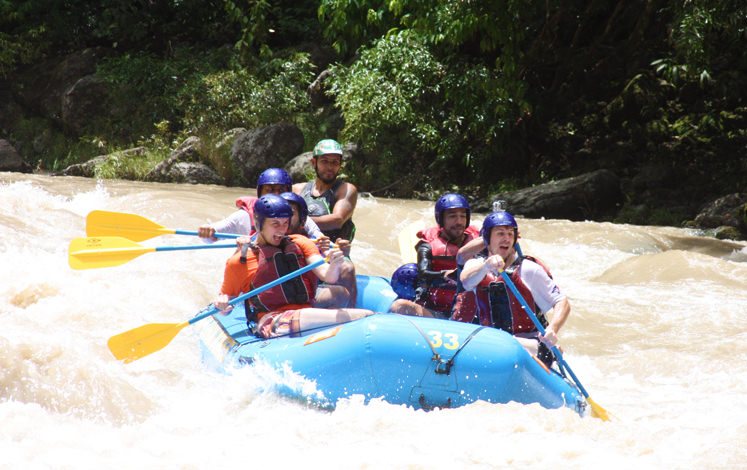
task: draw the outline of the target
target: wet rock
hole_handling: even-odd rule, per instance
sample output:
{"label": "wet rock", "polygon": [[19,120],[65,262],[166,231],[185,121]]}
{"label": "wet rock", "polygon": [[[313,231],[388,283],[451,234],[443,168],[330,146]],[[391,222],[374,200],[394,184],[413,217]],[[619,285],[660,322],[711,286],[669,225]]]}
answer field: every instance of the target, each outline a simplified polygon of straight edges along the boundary
{"label": "wet rock", "polygon": [[180,183],[203,184],[222,184],[222,180],[218,174],[211,168],[203,163],[195,162],[177,162],[170,167],[167,176],[170,182]]}
{"label": "wet rock", "polygon": [[61,171],[54,174],[56,176],[64,175],[66,176],[96,177],[96,168],[110,159],[122,156],[132,157],[133,156],[140,156],[145,154],[147,150],[145,147],[135,147],[137,148],[132,148],[110,154],[98,156],[83,163],[76,164],[69,166]]}
{"label": "wet rock", "polygon": [[293,182],[307,181],[315,173],[311,164],[312,152],[304,152],[290,160],[283,168],[290,176]]}
{"label": "wet rock", "polygon": [[215,149],[218,151],[222,151],[225,149],[226,152],[228,152],[236,138],[240,135],[247,131],[245,128],[234,128],[227,131],[220,136],[215,144]]}
{"label": "wet rock", "polygon": [[747,238],[747,193],[733,193],[717,199],[705,205],[701,210],[691,225],[703,229],[718,228],[721,232],[732,234],[732,232],[726,230],[724,227],[732,227],[740,234],[736,237],[730,236],[727,238],[738,239],[743,239]]}
{"label": "wet rock", "polygon": [[236,184],[253,188],[260,173],[266,169],[274,167],[282,168],[295,156],[302,152],[304,141],[303,132],[296,126],[289,123],[281,123],[273,125],[261,127],[249,130],[239,135],[234,141],[230,149],[231,159],[237,172]]}
{"label": "wet rock", "polygon": [[533,218],[547,218],[576,220],[576,221],[592,219],[596,220],[614,214],[623,200],[619,178],[610,170],[603,169],[581,175],[511,192],[492,195],[485,201],[479,201],[472,205],[475,212],[487,212],[492,210],[492,201],[505,200],[509,211],[516,215]]}
{"label": "wet rock", "polygon": [[720,226],[715,229],[714,233],[714,237],[721,240],[739,240],[744,238],[740,231],[736,227],[730,226]]}
{"label": "wet rock", "polygon": [[741,217],[741,211],[747,202],[747,193],[734,193],[722,197],[707,204],[703,207],[695,219],[696,224],[702,228],[713,228],[724,225],[738,227],[746,223]]}
{"label": "wet rock", "polygon": [[31,171],[30,165],[27,164],[9,141],[0,138],[0,171],[29,172]]}
{"label": "wet rock", "polygon": [[156,165],[144,178],[145,181],[158,182],[198,183],[213,184],[221,184],[222,180],[218,174],[205,164],[200,162],[202,153],[202,144],[201,139],[195,136],[191,136],[184,141],[171,153],[169,157]]}

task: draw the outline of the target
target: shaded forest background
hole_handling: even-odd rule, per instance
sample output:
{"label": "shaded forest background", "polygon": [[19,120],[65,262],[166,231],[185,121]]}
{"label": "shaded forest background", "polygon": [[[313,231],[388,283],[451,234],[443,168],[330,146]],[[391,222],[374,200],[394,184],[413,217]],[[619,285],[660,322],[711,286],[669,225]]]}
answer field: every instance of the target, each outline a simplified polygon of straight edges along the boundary
{"label": "shaded forest background", "polygon": [[[0,96],[14,98],[29,90],[36,68],[54,58],[92,47],[103,53],[96,74],[116,90],[110,112],[95,116],[76,129],[64,128],[55,117],[24,109],[0,117],[0,137],[11,142],[32,166],[52,172],[98,155],[136,146],[146,146],[149,157],[137,167],[109,176],[138,178],[190,135],[217,142],[233,127],[251,128],[287,120],[302,129],[308,150],[321,138],[331,137],[358,145],[366,157],[346,163],[345,173],[361,190],[380,195],[430,198],[444,190],[456,190],[474,197],[538,184],[606,167],[620,176],[626,200],[614,220],[624,222],[680,225],[706,203],[728,193],[747,192],[747,3],[734,0],[505,1],[485,0],[277,0],[101,0],[0,0]],[[210,164],[230,182],[232,169],[222,154],[209,155]]]}

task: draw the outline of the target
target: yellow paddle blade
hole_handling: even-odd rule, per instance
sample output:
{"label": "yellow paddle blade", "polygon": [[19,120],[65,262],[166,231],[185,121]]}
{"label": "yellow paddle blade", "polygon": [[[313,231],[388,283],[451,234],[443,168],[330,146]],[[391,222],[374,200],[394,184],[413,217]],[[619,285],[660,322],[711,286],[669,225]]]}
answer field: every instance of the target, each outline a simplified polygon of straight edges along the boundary
{"label": "yellow paddle blade", "polygon": [[115,236],[122,237],[137,242],[147,240],[165,234],[174,234],[175,230],[166,228],[144,217],[135,214],[95,210],[89,213],[86,219],[86,232],[88,237]]}
{"label": "yellow paddle blade", "polygon": [[425,228],[425,223],[421,219],[410,224],[401,231],[398,237],[401,259],[403,264],[410,263],[417,263],[417,255],[415,247],[418,241],[417,233],[421,230]]}
{"label": "yellow paddle blade", "polygon": [[591,407],[591,416],[601,419],[604,421],[610,421],[614,416],[602,407],[589,397],[587,397],[587,401]]}
{"label": "yellow paddle blade", "polygon": [[127,262],[145,253],[157,251],[155,247],[144,247],[130,240],[118,237],[88,237],[86,238],[77,238],[71,241],[69,248],[69,264],[74,269],[87,269],[118,266]]}
{"label": "yellow paddle blade", "polygon": [[107,343],[110,350],[116,359],[129,363],[148,355],[161,349],[168,345],[172,340],[189,322],[181,323],[154,323],[145,325],[114,336],[109,339]]}

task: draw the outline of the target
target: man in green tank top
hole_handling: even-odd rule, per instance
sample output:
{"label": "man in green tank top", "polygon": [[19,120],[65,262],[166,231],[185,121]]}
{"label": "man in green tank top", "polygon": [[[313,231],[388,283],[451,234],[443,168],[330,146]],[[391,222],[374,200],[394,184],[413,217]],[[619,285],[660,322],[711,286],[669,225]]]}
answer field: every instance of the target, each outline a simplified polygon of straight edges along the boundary
{"label": "man in green tank top", "polygon": [[358,192],[356,187],[352,184],[338,179],[338,175],[341,169],[343,153],[341,145],[333,139],[325,139],[317,143],[313,151],[311,162],[317,176],[314,181],[294,184],[293,191],[303,197],[307,203],[310,218],[317,224],[326,237],[338,245],[347,257],[342,266],[339,283],[347,288],[350,294],[350,302],[349,307],[354,307],[357,294],[357,289],[354,266],[349,257],[350,251],[350,244],[355,234],[355,227],[352,217],[357,201]]}

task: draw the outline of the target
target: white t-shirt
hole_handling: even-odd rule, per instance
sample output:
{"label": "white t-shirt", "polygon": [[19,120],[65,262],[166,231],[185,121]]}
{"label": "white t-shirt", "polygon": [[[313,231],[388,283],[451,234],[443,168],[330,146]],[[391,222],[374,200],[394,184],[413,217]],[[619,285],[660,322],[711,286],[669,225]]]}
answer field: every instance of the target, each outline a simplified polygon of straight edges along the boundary
{"label": "white t-shirt", "polygon": [[[567,297],[561,292],[554,280],[550,278],[543,268],[535,262],[525,259],[519,268],[520,278],[530,291],[534,301],[544,314],[551,309],[560,301]],[[479,267],[484,263],[484,259],[480,258],[474,258],[469,260],[465,264],[464,269],[468,269],[471,266]],[[465,289],[474,291],[477,285],[471,286],[464,284]],[[477,284],[483,279],[478,279]]]}
{"label": "white t-shirt", "polygon": [[[252,221],[251,217],[247,211],[241,209],[234,212],[224,219],[218,222],[209,225],[219,233],[224,233],[244,235],[250,235],[252,228]],[[322,233],[317,224],[308,216],[304,228],[308,234],[309,238],[315,239],[321,237]],[[208,239],[201,239],[210,243],[214,240]]]}

